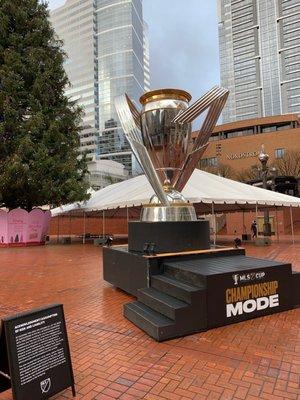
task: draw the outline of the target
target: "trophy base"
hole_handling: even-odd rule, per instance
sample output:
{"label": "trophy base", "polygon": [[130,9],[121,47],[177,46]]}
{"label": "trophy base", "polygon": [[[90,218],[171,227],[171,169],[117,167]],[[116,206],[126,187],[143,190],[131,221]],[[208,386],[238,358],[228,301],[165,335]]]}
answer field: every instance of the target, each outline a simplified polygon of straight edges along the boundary
{"label": "trophy base", "polygon": [[210,247],[210,242],[209,221],[201,220],[196,221],[153,222],[135,221],[130,221],[128,225],[128,250],[131,252],[145,253],[152,252],[157,254],[162,253],[178,252],[209,249]]}
{"label": "trophy base", "polygon": [[142,208],[141,215],[141,221],[146,222],[166,222],[189,221],[197,221],[197,217],[196,214],[195,209],[192,205],[188,204],[180,203],[182,204],[176,204],[169,206],[151,205],[153,204],[146,205]]}

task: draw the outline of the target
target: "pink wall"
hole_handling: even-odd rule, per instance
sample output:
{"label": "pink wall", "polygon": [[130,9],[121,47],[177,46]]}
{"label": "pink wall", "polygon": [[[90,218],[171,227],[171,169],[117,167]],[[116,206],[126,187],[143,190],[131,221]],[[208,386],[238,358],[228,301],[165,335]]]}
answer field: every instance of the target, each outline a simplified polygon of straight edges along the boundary
{"label": "pink wall", "polygon": [[45,237],[48,231],[51,214],[49,210],[45,212],[40,209],[35,209],[28,213],[25,209],[15,209],[7,212],[0,210],[0,246],[12,246],[36,244],[41,244],[45,242]]}

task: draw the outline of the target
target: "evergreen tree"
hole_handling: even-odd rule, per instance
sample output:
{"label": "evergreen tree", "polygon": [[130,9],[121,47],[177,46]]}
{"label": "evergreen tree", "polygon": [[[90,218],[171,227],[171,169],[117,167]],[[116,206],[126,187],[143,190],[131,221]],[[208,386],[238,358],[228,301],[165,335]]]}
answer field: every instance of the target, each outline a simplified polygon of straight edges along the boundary
{"label": "evergreen tree", "polygon": [[40,4],[38,0],[0,0],[0,205],[10,208],[21,207],[30,210],[35,206],[49,204],[55,206],[88,198],[86,193],[87,185],[84,176],[87,172],[85,157],[78,159],[78,153],[81,110],[65,96],[64,89],[69,82],[63,67],[66,55],[62,49],[62,42],[58,40],[48,19],[49,15],[46,4]]}

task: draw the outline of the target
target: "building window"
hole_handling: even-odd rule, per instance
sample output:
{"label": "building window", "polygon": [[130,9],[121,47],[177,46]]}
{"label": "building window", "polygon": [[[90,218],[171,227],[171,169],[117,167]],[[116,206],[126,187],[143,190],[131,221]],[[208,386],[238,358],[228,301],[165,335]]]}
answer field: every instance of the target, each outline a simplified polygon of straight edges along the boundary
{"label": "building window", "polygon": [[214,135],[210,136],[209,141],[215,141],[219,140],[219,135],[217,134],[218,135]]}
{"label": "building window", "polygon": [[201,160],[201,167],[214,167],[218,165],[217,158],[218,157],[212,157],[210,158],[206,158]]}
{"label": "building window", "polygon": [[262,133],[269,132],[273,132],[277,130],[276,127],[277,129],[276,125],[269,125],[267,126],[263,126],[261,129]]}
{"label": "building window", "polygon": [[277,126],[277,131],[289,129],[292,129],[293,128],[292,123],[288,123],[286,124],[282,124]]}
{"label": "building window", "polygon": [[278,148],[280,149],[275,149],[275,157],[276,159],[280,159],[283,158],[285,153],[285,149],[283,148]]}
{"label": "building window", "polygon": [[228,138],[240,137],[244,136],[253,135],[254,133],[254,128],[247,128],[249,129],[244,129],[229,131],[224,133],[225,137]]}

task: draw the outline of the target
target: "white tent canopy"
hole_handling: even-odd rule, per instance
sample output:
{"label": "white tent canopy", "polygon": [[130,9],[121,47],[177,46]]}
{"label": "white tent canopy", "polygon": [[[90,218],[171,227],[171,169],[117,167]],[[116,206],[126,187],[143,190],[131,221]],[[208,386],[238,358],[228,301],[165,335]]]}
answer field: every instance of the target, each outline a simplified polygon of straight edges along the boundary
{"label": "white tent canopy", "polygon": [[[266,207],[300,207],[300,199],[298,198],[259,188],[238,182],[196,169],[193,173],[189,181],[182,192],[186,199],[192,203],[197,204],[197,212],[207,211],[211,204],[214,204],[215,211],[235,210],[252,208],[256,206]],[[93,193],[88,201],[79,203],[75,203],[53,209],[52,216],[77,212],[89,212],[130,207],[134,207],[149,203],[149,200],[154,193],[145,176],[143,175],[118,183],[108,186]]]}

